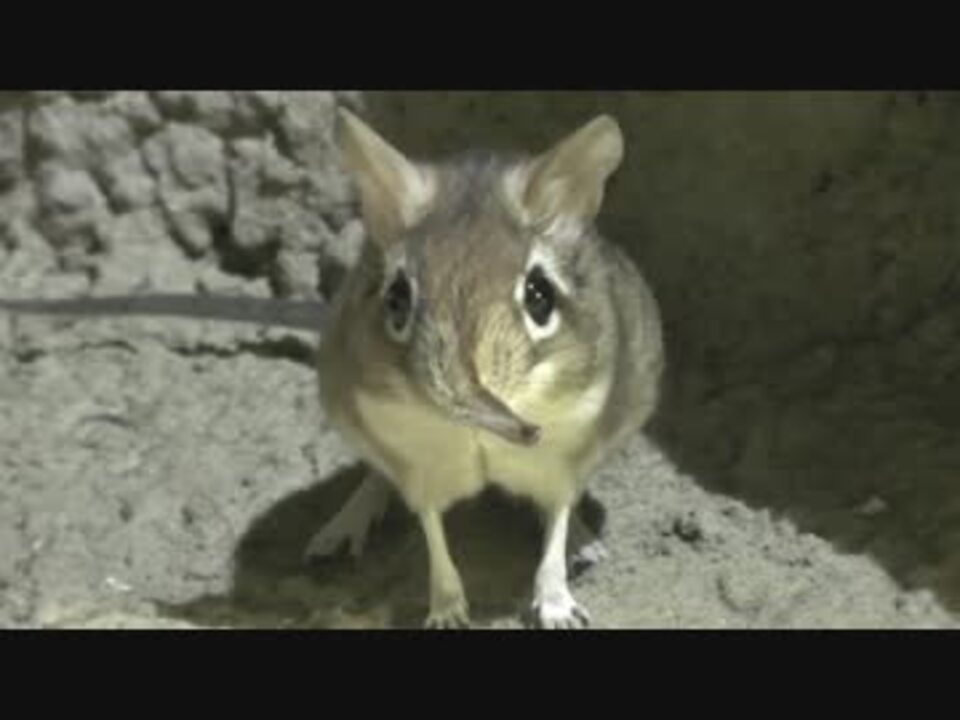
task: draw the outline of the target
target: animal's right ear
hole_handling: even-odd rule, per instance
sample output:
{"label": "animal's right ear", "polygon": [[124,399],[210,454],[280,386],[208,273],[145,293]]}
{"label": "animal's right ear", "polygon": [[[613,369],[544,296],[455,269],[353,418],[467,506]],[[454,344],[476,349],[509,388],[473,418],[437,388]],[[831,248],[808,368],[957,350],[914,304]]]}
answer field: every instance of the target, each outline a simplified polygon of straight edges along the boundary
{"label": "animal's right ear", "polygon": [[528,223],[545,228],[556,222],[569,222],[577,227],[592,222],[600,211],[606,182],[622,161],[624,153],[624,139],[618,123],[611,116],[601,115],[588,123],[535,160],[527,167],[525,183],[518,199],[522,214]]}
{"label": "animal's right ear", "polygon": [[363,217],[372,238],[382,247],[391,242],[398,234],[421,218],[432,202],[434,191],[433,177],[429,169],[411,162],[351,112],[340,107],[339,112],[338,143],[347,167],[360,193]]}

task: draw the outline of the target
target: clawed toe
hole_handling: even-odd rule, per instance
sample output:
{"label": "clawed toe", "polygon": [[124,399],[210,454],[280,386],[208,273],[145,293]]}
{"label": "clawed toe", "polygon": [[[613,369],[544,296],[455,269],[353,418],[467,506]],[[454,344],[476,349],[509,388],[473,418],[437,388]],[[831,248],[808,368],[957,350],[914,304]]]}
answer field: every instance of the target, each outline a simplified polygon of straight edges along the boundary
{"label": "clawed toe", "polygon": [[466,609],[458,609],[442,613],[440,612],[430,614],[424,624],[424,628],[432,630],[448,630],[467,629],[471,626]]}
{"label": "clawed toe", "polygon": [[570,597],[568,596],[541,600],[535,603],[532,609],[534,625],[540,629],[574,630],[588,628],[592,622],[589,612]]}

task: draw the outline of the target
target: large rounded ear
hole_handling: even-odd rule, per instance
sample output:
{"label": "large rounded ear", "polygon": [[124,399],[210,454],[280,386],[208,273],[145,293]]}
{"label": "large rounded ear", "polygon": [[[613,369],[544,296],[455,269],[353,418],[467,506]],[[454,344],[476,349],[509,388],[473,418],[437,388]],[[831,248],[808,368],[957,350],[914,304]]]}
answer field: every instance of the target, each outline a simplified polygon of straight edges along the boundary
{"label": "large rounded ear", "polygon": [[411,162],[351,112],[340,107],[339,112],[338,143],[348,171],[355,182],[360,195],[363,217],[370,235],[381,245],[388,243],[404,230],[421,218],[432,201],[434,188],[430,171]]}
{"label": "large rounded ear", "polygon": [[607,180],[620,165],[624,152],[624,139],[618,123],[609,115],[601,115],[588,123],[536,159],[528,166],[519,201],[525,219],[533,226],[545,228],[568,222],[581,226],[591,223],[600,211]]}

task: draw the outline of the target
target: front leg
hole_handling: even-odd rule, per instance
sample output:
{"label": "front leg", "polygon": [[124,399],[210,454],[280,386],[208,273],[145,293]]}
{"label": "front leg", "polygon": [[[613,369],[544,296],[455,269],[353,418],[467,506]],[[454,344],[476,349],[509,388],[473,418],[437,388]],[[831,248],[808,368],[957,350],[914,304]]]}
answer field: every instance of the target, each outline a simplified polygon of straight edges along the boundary
{"label": "front leg", "polygon": [[425,510],[419,516],[426,540],[429,560],[430,607],[425,626],[431,629],[442,629],[465,628],[469,626],[469,616],[468,607],[460,576],[449,553],[441,513],[435,510]]}
{"label": "front leg", "polygon": [[567,573],[566,556],[569,523],[572,505],[567,504],[549,512],[547,518],[544,551],[535,579],[533,609],[534,619],[540,627],[548,629],[574,629],[589,626],[590,618],[586,610],[577,603],[569,590]]}

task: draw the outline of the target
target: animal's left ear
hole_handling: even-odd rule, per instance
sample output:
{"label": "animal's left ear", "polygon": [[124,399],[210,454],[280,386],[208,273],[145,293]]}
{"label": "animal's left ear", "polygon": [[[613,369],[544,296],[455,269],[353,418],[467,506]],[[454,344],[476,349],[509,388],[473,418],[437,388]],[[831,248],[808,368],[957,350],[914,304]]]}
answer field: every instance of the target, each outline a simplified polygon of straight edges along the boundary
{"label": "animal's left ear", "polygon": [[620,165],[624,152],[624,139],[618,123],[609,115],[601,115],[585,125],[532,162],[527,168],[526,181],[518,199],[527,223],[539,227],[548,226],[558,221],[572,221],[582,226],[592,222],[600,211],[607,180]]}

